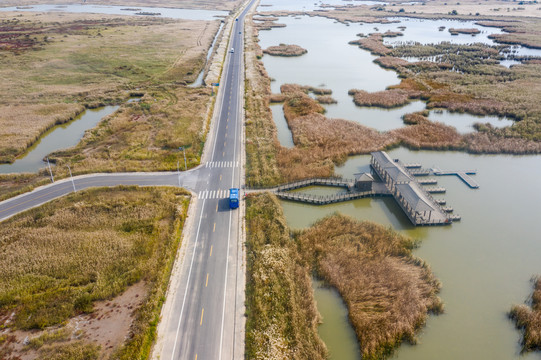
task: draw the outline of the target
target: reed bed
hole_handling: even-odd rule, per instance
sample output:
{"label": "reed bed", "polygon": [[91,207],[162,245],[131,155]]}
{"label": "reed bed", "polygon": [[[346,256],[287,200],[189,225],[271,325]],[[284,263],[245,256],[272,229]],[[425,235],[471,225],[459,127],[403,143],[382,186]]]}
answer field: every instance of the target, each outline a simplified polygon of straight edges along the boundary
{"label": "reed bed", "polygon": [[[53,326],[62,326],[69,319],[78,314],[92,313],[95,301],[113,299],[133,284],[144,281],[148,290],[143,298],[140,306],[134,309],[134,319],[123,344],[115,344],[115,359],[143,358],[148,356],[161,306],[172,266],[179,244],[179,235],[184,221],[190,194],[182,189],[119,187],[114,188],[88,190],[69,195],[18,215],[2,223],[0,230],[0,248],[3,255],[0,270],[0,310],[3,328],[9,331],[31,329],[47,329]],[[53,358],[51,351],[61,359],[65,351],[69,352],[78,347],[77,343],[70,343],[69,347],[56,349],[44,345],[40,358]],[[95,353],[95,347],[84,342],[85,335],[78,334],[82,342],[81,349]],[[10,344],[0,344],[3,349]],[[95,325],[100,326],[97,319]]]}
{"label": "reed bed", "polygon": [[536,277],[532,280],[534,289],[529,302],[529,305],[514,305],[510,311],[509,315],[514,322],[517,328],[523,331],[522,343],[524,352],[537,350],[541,350],[541,277]]}
{"label": "reed bed", "polygon": [[[246,61],[245,80],[245,113],[246,135],[246,183],[250,186],[263,186],[276,185],[281,182],[281,177],[277,162],[278,151],[280,147],[276,129],[269,106],[270,90],[270,80],[262,63],[258,59],[258,55],[261,50],[257,42],[257,30],[254,26],[253,21],[246,21],[245,26],[246,39],[245,52]],[[281,101],[285,100],[285,95]]]}
{"label": "reed bed", "polygon": [[259,360],[297,359],[302,360],[307,359],[322,360],[327,358],[327,351],[317,332],[317,328],[320,318],[315,305],[309,272],[303,265],[301,257],[289,236],[289,231],[279,202],[273,195],[264,194],[250,198],[247,202],[246,222],[247,232],[247,261],[246,306],[247,319],[246,330],[246,358]]}
{"label": "reed bed", "polygon": [[468,35],[476,35],[480,33],[481,32],[479,29],[475,28],[449,28],[448,30],[451,35],[467,34]]}
{"label": "reed bed", "polygon": [[[194,80],[204,63],[208,47],[219,25],[218,21],[205,22],[144,17],[122,17],[98,14],[66,14],[54,13],[22,13],[15,17],[8,13],[0,14],[0,76],[3,80],[0,85],[0,162],[11,162],[37,140],[43,133],[56,124],[64,123],[74,118],[86,108],[92,108],[108,104],[117,104],[125,102],[131,91],[145,92],[150,88],[167,84],[181,85]],[[31,46],[26,46],[28,39],[33,39]]]}
{"label": "reed bed", "polygon": [[320,220],[313,226],[297,235],[299,250],[313,271],[341,294],[349,310],[349,318],[354,328],[361,347],[363,359],[385,359],[403,340],[415,343],[415,332],[424,324],[429,313],[442,313],[443,305],[437,294],[441,286],[425,263],[411,254],[415,245],[414,241],[380,225],[368,222],[358,222],[343,215],[335,215]]}
{"label": "reed bed", "polygon": [[210,88],[190,88],[179,86],[162,86],[151,90],[139,101],[123,105],[121,109],[104,120],[95,128],[87,132],[78,145],[72,148],[53,153],[48,157],[57,164],[56,170],[63,170],[68,163],[75,174],[94,172],[152,171],[177,170],[177,164],[182,155],[177,148],[189,145],[186,149],[187,164],[190,169],[200,163],[200,158],[206,135],[204,129],[210,104]]}
{"label": "reed bed", "polygon": [[331,96],[329,95],[319,95],[317,96],[316,97],[316,101],[321,104],[336,104],[337,102],[338,101]]}
{"label": "reed bed", "polygon": [[307,50],[297,45],[291,44],[281,44],[277,46],[272,46],[268,48],[263,50],[263,53],[274,56],[293,57],[300,56],[306,54]]}
{"label": "reed bed", "polygon": [[414,98],[420,96],[420,93],[415,93],[401,89],[395,89],[380,91],[371,93],[363,90],[351,89],[348,93],[353,96],[354,103],[358,106],[372,106],[386,108],[390,108],[399,107],[407,104]]}
{"label": "reed bed", "polygon": [[247,216],[247,247],[248,251],[247,282],[247,332],[246,341],[247,357],[251,359],[321,359],[326,357],[326,350],[317,333],[317,325],[320,320],[310,284],[310,273],[323,278],[328,285],[335,287],[344,299],[349,311],[349,317],[358,338],[364,359],[384,359],[403,341],[415,342],[415,333],[424,324],[429,313],[441,313],[444,307],[437,295],[440,285],[424,262],[414,257],[411,252],[415,245],[414,241],[380,225],[367,222],[358,222],[341,215],[335,215],[321,220],[310,228],[296,233],[292,240],[279,202],[274,195],[266,193],[252,196],[248,199]]}

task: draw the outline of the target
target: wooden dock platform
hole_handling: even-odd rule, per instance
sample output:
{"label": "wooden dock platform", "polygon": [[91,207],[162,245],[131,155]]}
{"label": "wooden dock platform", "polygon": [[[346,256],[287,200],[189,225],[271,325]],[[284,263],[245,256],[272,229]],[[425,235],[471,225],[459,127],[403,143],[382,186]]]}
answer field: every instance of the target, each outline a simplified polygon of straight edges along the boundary
{"label": "wooden dock platform", "polygon": [[[453,223],[448,214],[441,206],[415,178],[421,174],[428,174],[430,171],[418,168],[409,170],[398,160],[391,159],[387,153],[381,151],[372,153],[371,166],[374,171],[384,184],[412,223],[416,226],[441,225],[447,225]],[[435,188],[440,192],[446,189],[440,188]]]}
{"label": "wooden dock platform", "polygon": [[479,184],[468,175],[475,175],[476,171],[473,170],[469,171],[443,171],[439,169],[432,169],[433,174],[437,176],[441,176],[454,175],[458,177],[467,185],[471,188],[473,189],[477,189],[479,188]]}

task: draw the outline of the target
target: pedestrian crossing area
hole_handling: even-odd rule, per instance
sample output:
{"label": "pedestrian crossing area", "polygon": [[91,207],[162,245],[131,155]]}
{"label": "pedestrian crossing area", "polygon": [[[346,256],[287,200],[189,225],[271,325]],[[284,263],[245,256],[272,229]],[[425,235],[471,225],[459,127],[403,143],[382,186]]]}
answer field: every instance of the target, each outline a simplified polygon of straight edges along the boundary
{"label": "pedestrian crossing area", "polygon": [[211,161],[213,162],[208,162],[206,163],[206,167],[211,168],[227,168],[238,167],[239,165],[239,161]]}
{"label": "pedestrian crossing area", "polygon": [[228,198],[229,196],[229,190],[227,189],[225,190],[206,190],[199,192],[198,197],[198,199],[217,199]]}

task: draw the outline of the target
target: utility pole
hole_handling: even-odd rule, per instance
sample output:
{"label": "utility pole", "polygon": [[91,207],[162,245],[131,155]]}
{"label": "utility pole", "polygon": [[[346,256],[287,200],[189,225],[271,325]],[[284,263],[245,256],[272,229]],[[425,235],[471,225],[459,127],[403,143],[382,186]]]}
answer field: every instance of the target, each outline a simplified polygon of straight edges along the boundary
{"label": "utility pole", "polygon": [[49,159],[47,156],[47,160],[48,168],[49,170],[52,183],[54,183],[54,178],[50,164]]}
{"label": "utility pole", "polygon": [[68,169],[70,174],[71,180],[73,187],[74,192],[76,192],[76,190],[73,177],[72,174],[69,164],[67,164]]}
{"label": "utility pole", "polygon": [[177,169],[178,179],[179,187],[181,186],[180,175],[179,161],[177,161]]}
{"label": "utility pole", "polygon": [[179,147],[179,150],[182,150],[184,155],[185,168],[185,172],[187,169],[187,164],[185,152],[185,147]]}

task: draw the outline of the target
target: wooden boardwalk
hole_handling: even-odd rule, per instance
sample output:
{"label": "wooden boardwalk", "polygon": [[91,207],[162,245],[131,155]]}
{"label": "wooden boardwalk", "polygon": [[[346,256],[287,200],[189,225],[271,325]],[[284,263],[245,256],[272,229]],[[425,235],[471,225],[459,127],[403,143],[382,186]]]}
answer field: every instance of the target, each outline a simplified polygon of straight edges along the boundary
{"label": "wooden boardwalk", "polygon": [[438,176],[455,175],[460,178],[463,182],[471,188],[473,189],[477,189],[479,188],[479,184],[468,175],[475,175],[477,171],[443,171],[439,169],[434,169],[432,170],[434,174],[434,175]]}
{"label": "wooden boardwalk", "polygon": [[374,171],[386,186],[389,192],[395,199],[413,225],[417,226],[440,225],[447,225],[452,223],[452,219],[448,214],[449,208],[445,209],[429,194],[429,191],[441,193],[446,190],[443,188],[424,189],[415,176],[428,175],[429,171],[417,167],[409,169],[403,165],[400,161],[391,159],[387,153],[381,151],[372,153],[371,166]]}
{"label": "wooden boardwalk", "polygon": [[[457,175],[467,184],[473,188],[479,187],[468,175],[476,172],[444,171],[437,169],[423,169],[420,164],[403,164],[398,160],[392,160],[386,152],[373,152],[370,164],[374,174],[374,178],[369,191],[359,191],[356,187],[356,180],[352,180],[340,178],[315,178],[302,180],[289,183],[272,188],[256,189],[247,190],[247,193],[262,191],[270,191],[280,198],[286,200],[302,202],[317,205],[326,205],[346,201],[372,197],[393,196],[396,201],[413,225],[417,226],[440,225],[447,225],[460,220],[460,215],[450,214],[454,209],[448,206],[443,207],[447,202],[442,199],[434,199],[429,193],[445,193],[445,188],[441,187],[424,188],[421,184],[437,184],[436,179],[418,179],[417,176],[424,176],[432,173],[439,176],[446,175]],[[327,186],[345,188],[346,192],[329,195],[316,195],[290,191],[311,186]]]}

